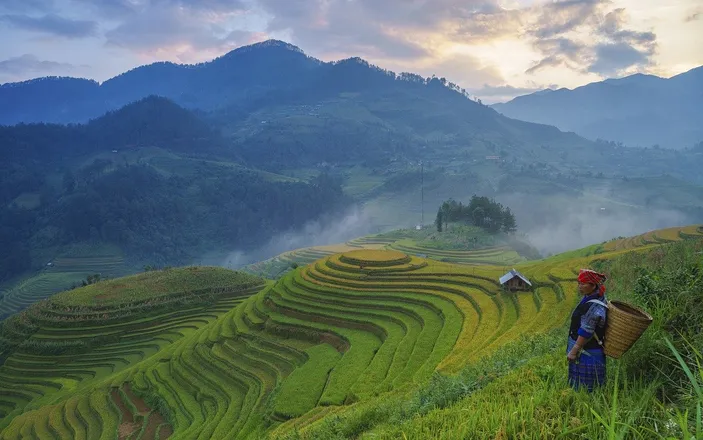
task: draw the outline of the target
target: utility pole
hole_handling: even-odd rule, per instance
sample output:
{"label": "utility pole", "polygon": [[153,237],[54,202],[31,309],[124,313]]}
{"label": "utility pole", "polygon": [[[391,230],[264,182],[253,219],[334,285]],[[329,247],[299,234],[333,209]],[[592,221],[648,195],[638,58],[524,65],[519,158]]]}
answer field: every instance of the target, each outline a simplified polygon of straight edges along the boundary
{"label": "utility pole", "polygon": [[424,164],[421,160],[420,165],[421,163],[421,227],[424,228]]}

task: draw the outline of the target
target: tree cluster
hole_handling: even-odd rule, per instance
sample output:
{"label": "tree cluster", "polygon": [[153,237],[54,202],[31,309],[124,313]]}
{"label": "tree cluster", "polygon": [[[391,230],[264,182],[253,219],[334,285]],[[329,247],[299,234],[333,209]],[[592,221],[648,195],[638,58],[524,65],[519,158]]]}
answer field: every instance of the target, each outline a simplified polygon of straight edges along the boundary
{"label": "tree cluster", "polygon": [[496,233],[501,232],[508,233],[512,233],[517,230],[517,226],[515,218],[509,207],[505,207],[501,204],[490,198],[483,196],[479,196],[473,195],[468,205],[465,205],[452,199],[444,202],[439,208],[435,222],[438,231],[441,232],[446,229],[449,223],[459,223],[471,225],[479,227],[490,233]]}
{"label": "tree cluster", "polygon": [[[192,262],[208,248],[250,249],[263,243],[273,235],[297,227],[345,205],[349,201],[343,196],[340,181],[322,176],[309,183],[302,182],[284,183],[267,180],[257,173],[194,160],[193,156],[204,158],[233,156],[222,149],[219,137],[190,113],[161,98],[149,98],[84,125],[23,124],[11,127],[0,127],[0,250],[0,280],[8,279],[47,263],[30,256],[42,254],[37,250],[57,247],[81,241],[117,243],[133,259],[161,264],[180,264]],[[156,146],[189,156],[180,158],[186,166],[171,176],[152,166],[131,164],[117,156],[113,159],[100,158],[80,167],[76,166],[92,154],[135,148]],[[28,206],[18,197],[25,194],[36,198],[38,206]]]}

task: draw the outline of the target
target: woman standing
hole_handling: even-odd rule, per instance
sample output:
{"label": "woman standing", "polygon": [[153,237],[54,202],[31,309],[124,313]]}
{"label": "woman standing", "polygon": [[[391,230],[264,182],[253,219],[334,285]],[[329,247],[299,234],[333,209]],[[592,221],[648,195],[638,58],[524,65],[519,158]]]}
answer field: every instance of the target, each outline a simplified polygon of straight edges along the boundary
{"label": "woman standing", "polygon": [[569,383],[574,389],[585,388],[590,392],[596,387],[605,383],[606,375],[606,361],[602,344],[605,335],[606,311],[605,287],[604,283],[607,279],[606,275],[587,269],[582,269],[578,277],[578,289],[583,298],[572,314],[567,351],[567,358],[569,362],[569,371],[568,377]]}

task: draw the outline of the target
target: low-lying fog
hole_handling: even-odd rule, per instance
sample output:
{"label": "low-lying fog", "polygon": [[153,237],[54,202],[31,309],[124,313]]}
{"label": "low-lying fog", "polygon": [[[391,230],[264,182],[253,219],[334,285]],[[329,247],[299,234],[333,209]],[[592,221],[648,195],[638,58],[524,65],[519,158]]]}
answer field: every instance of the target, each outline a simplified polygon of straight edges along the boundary
{"label": "low-lying fog", "polygon": [[[516,214],[519,235],[525,235],[530,243],[546,256],[603,242],[621,236],[632,236],[652,230],[695,223],[701,220],[693,219],[680,211],[642,207],[597,197],[592,194],[572,198],[562,195],[541,197],[502,194],[495,198],[508,207]],[[213,257],[204,259],[200,264],[215,264],[231,268],[236,268],[273,257],[284,252],[305,247],[336,244],[361,236],[401,228],[413,228],[419,221],[418,209],[406,208],[403,212],[385,213],[379,217],[378,204],[353,207],[343,215],[309,223],[300,229],[286,232],[273,237],[267,244],[252,252],[233,250],[224,258],[220,255],[213,262]],[[434,228],[433,222],[437,207],[428,202],[425,208],[425,227]],[[459,201],[468,202],[469,196]]]}

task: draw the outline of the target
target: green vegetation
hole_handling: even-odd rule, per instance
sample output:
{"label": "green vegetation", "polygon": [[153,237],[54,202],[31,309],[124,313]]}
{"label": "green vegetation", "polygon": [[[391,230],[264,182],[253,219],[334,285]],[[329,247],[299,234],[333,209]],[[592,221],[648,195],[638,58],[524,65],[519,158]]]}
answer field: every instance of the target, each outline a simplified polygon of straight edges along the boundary
{"label": "green vegetation", "polygon": [[292,430],[277,429],[274,438],[304,440],[359,438],[397,439],[524,438],[528,439],[563,438],[611,439],[618,438],[698,438],[701,434],[701,367],[703,342],[700,330],[700,290],[703,286],[703,241],[699,239],[645,248],[640,252],[629,252],[613,257],[606,255],[594,261],[593,266],[611,275],[608,296],[641,305],[655,317],[653,325],[621,360],[608,359],[609,379],[607,386],[590,394],[572,391],[566,384],[564,326],[543,334],[521,336],[453,376],[435,375],[430,382],[416,390],[358,404]]}
{"label": "green vegetation", "polygon": [[282,384],[280,392],[277,398],[276,413],[282,418],[287,419],[301,416],[316,407],[327,384],[330,372],[339,361],[341,356],[334,348],[326,344],[320,344],[305,350],[310,359],[302,366],[294,370]]}
{"label": "green vegetation", "polygon": [[[265,282],[249,275],[212,268],[171,269],[106,281],[57,295],[3,322],[0,375],[1,438],[50,438],[69,431],[81,436],[142,432],[142,438],[161,438],[159,432],[175,438],[292,439],[390,438],[464,438],[468,436],[515,438],[616,438],[605,433],[612,431],[624,438],[655,433],[662,438],[701,434],[695,419],[700,398],[696,392],[701,348],[698,295],[701,287],[703,230],[695,226],[657,232],[627,239],[632,248],[574,252],[568,257],[522,262],[515,266],[533,281],[534,291],[510,293],[502,290],[497,279],[505,272],[502,266],[449,264],[392,250],[358,248],[396,243],[404,232],[355,240],[349,250],[325,256],[289,272],[276,282]],[[574,282],[579,268],[589,266],[610,274],[609,296],[640,304],[655,315],[655,324],[616,366],[611,359],[609,384],[592,395],[572,391],[565,382],[564,326],[578,297]],[[648,243],[655,237],[677,240],[672,243]]]}
{"label": "green vegetation", "polygon": [[516,220],[509,207],[504,207],[499,203],[494,200],[487,197],[481,197],[474,195],[466,206],[461,203],[454,200],[446,201],[439,207],[435,223],[438,233],[446,229],[449,223],[460,223],[472,225],[485,230],[491,233],[496,233],[501,231],[505,233],[511,233],[517,230]]}
{"label": "green vegetation", "polygon": [[93,284],[83,288],[61,293],[52,297],[51,302],[59,306],[75,307],[80,306],[99,306],[103,307],[140,302],[147,300],[152,301],[164,296],[171,296],[181,293],[190,293],[229,288],[233,286],[252,285],[261,282],[257,278],[250,275],[231,271],[220,268],[206,268],[194,266],[180,269],[168,269],[157,271],[152,271],[140,274]]}
{"label": "green vegetation", "polygon": [[[85,433],[88,438],[97,438],[95,432],[107,436],[117,431],[120,403],[119,396],[112,392],[114,405],[106,400],[106,391],[119,374],[144,361],[158,356],[166,348],[212,322],[264,286],[262,279],[218,268],[193,267],[150,272],[126,278],[98,282],[85,287],[59,294],[31,306],[26,310],[3,321],[0,330],[0,391],[0,438],[16,438],[26,427],[11,424],[17,415],[26,414],[39,425],[48,418],[55,420],[54,413],[65,413],[69,418],[52,429],[62,433],[67,429]],[[146,431],[156,429],[155,422],[164,423],[160,415],[155,413],[135,424]],[[132,401],[143,419],[152,410],[126,390],[127,397],[121,401]],[[151,397],[152,404],[164,415],[168,415],[160,400]],[[117,381],[115,387],[123,387],[123,382]]]}
{"label": "green vegetation", "polygon": [[[0,283],[33,275],[80,243],[119,248],[112,255],[121,257],[132,270],[147,264],[160,266],[189,264],[211,251],[252,250],[276,234],[301,226],[307,222],[346,207],[349,201],[342,192],[341,181],[317,174],[305,181],[246,166],[227,148],[217,132],[191,113],[162,98],[151,97],[82,125],[61,126],[41,124],[0,127],[0,248]],[[73,256],[87,258],[96,256],[87,252]]]}
{"label": "green vegetation", "polygon": [[8,316],[25,308],[36,302],[44,299],[55,293],[88,283],[88,277],[92,280],[96,278],[107,279],[121,276],[129,273],[130,268],[125,262],[119,249],[115,246],[92,246],[84,243],[72,246],[58,257],[52,260],[37,274],[13,283],[7,283],[8,287],[0,301],[0,317]]}

